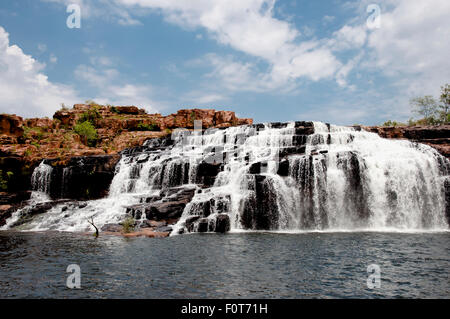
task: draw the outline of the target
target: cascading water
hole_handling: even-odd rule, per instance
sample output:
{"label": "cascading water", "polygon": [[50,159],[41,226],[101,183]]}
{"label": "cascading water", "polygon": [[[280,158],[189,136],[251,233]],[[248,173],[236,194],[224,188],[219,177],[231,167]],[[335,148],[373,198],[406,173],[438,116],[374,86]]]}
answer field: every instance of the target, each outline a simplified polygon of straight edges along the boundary
{"label": "cascading water", "polygon": [[34,169],[31,179],[32,193],[32,198],[42,201],[48,200],[48,195],[50,187],[51,177],[52,172],[53,168],[49,165],[45,164],[43,160],[39,166]]}
{"label": "cascading water", "polygon": [[6,225],[0,228],[0,230],[5,230],[9,228],[14,227],[21,223],[20,221],[25,219],[29,214],[32,209],[37,206],[50,201],[48,193],[50,188],[51,176],[53,168],[42,161],[39,166],[34,169],[31,179],[31,184],[32,190],[31,197],[28,204],[24,207],[16,211],[12,215],[7,221]]}
{"label": "cascading water", "polygon": [[315,123],[315,134],[308,137],[306,156],[294,156],[289,159],[289,176],[295,179],[300,188],[302,212],[301,219],[301,228],[324,229],[353,229],[357,228],[380,229],[392,228],[403,229],[435,229],[448,227],[445,216],[446,205],[444,183],[449,173],[448,161],[429,146],[402,140],[390,140],[384,139],[375,134],[346,127],[328,126],[322,123]]}
{"label": "cascading water", "polygon": [[[431,147],[407,141],[384,139],[375,134],[350,128],[310,122],[293,122],[243,126],[192,132],[180,131],[172,133],[172,139],[156,139],[147,141],[143,147],[125,151],[117,167],[108,198],[84,203],[60,204],[33,219],[25,229],[40,230],[84,231],[90,227],[86,220],[93,216],[98,226],[121,221],[131,211],[135,218],[141,220],[175,209],[182,215],[171,234],[196,231],[251,230],[290,231],[319,230],[448,230],[444,184],[449,175],[449,161]],[[43,162],[33,174],[33,183],[39,191],[46,192],[48,168]]]}

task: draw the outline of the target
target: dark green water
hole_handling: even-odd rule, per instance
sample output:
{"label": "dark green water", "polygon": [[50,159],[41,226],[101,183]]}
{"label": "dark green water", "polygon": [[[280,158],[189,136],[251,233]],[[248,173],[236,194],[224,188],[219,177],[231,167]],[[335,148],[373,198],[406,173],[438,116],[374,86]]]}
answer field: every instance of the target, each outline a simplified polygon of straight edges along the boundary
{"label": "dark green water", "polygon": [[[32,233],[0,232],[0,297],[5,298],[248,298],[428,298],[450,298],[450,233],[397,234],[393,233],[310,233],[300,234],[244,233],[222,235],[212,234],[193,234],[161,239],[136,238],[132,239],[102,236],[98,239],[83,235],[67,233]],[[81,268],[81,289],[70,289],[66,287],[66,269],[69,264],[78,264]],[[378,264],[381,269],[381,287],[373,290],[367,288],[368,264]]]}

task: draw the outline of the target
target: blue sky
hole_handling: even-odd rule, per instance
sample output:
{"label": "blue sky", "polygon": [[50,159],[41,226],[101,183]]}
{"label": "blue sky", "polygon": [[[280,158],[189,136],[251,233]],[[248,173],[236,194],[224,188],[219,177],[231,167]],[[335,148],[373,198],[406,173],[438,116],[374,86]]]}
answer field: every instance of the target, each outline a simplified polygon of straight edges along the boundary
{"label": "blue sky", "polygon": [[[340,124],[378,124],[390,119],[405,120],[412,116],[408,102],[411,97],[428,94],[437,95],[440,86],[450,81],[450,18],[450,0],[319,1],[269,0],[53,0],[1,0],[0,8],[0,112],[13,113],[26,117],[52,116],[62,103],[70,105],[90,99],[100,103],[141,106],[152,112],[170,114],[181,108],[199,107],[232,110],[242,117],[250,117],[259,122],[303,120],[317,120]],[[69,15],[66,11],[68,4],[78,4],[81,10],[81,28],[68,29],[66,22]],[[379,29],[369,24],[375,13],[366,11],[369,4],[376,4],[380,9]]]}

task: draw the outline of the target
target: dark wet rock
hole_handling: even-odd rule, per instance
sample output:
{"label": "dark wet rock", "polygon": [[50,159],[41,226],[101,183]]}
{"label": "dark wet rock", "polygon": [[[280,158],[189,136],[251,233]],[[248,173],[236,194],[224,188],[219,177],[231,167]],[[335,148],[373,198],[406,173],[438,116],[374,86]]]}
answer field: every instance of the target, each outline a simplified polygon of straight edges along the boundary
{"label": "dark wet rock", "polygon": [[156,232],[172,232],[173,228],[170,226],[160,226],[162,227],[158,227],[153,230]]}
{"label": "dark wet rock", "polygon": [[306,148],[306,146],[296,146],[292,147],[288,147],[280,148],[279,153],[279,157],[282,158],[283,158],[290,155],[301,155],[305,154]]}
{"label": "dark wet rock", "polygon": [[198,220],[197,225],[197,232],[201,233],[204,232],[208,232],[209,224],[209,220],[206,218],[202,218]]}
{"label": "dark wet rock", "polygon": [[11,217],[13,213],[17,210],[17,207],[10,205],[0,205],[0,227],[4,226],[6,223],[7,219]]}
{"label": "dark wet rock", "polygon": [[180,218],[186,205],[186,201],[173,201],[169,202],[152,203],[147,206],[145,210],[146,219],[159,221],[160,220],[173,219]]}
{"label": "dark wet rock", "polygon": [[201,216],[203,217],[207,217],[213,212],[213,208],[215,203],[214,199],[207,199],[209,200],[202,201],[198,201],[191,204],[191,212]]}
{"label": "dark wet rock", "polygon": [[101,227],[101,231],[108,232],[121,232],[123,228],[122,225],[118,224],[105,224],[105,225]]}
{"label": "dark wet rock", "polygon": [[170,198],[170,201],[182,201],[186,203],[190,202],[195,193],[196,189],[195,187],[175,187],[177,188],[173,188],[162,190],[160,194],[161,197],[166,197]]}
{"label": "dark wet rock", "polygon": [[241,216],[241,223],[245,229],[262,230],[278,229],[278,213],[276,193],[272,181],[270,177],[259,175],[255,175],[254,182],[254,189],[253,194],[243,201],[243,212]]}
{"label": "dark wet rock", "polygon": [[295,124],[295,128],[299,128],[300,126],[300,128],[309,127],[314,127],[314,126],[313,122],[301,121],[296,121]]}
{"label": "dark wet rock", "polygon": [[161,200],[162,198],[161,196],[157,195],[151,195],[153,196],[144,197],[140,199],[140,203],[150,203]]}
{"label": "dark wet rock", "polygon": [[219,173],[223,168],[223,161],[218,163],[213,163],[215,162],[211,161],[212,163],[207,162],[203,162],[198,165],[197,174],[196,178],[197,178],[196,182],[203,185],[207,187],[209,187],[213,185],[217,176]]}
{"label": "dark wet rock", "polygon": [[12,205],[17,204],[30,199],[31,195],[31,191],[25,191],[21,192],[13,193],[4,192],[0,192],[0,205]]}
{"label": "dark wet rock", "polygon": [[314,126],[299,126],[295,128],[295,134],[298,135],[309,135],[314,134]]}
{"label": "dark wet rock", "polygon": [[52,199],[67,198],[65,199],[87,200],[96,199],[104,197],[108,194],[110,184],[114,176],[115,166],[120,157],[117,155],[98,155],[96,156],[73,157],[66,162],[61,163],[56,160],[44,160],[45,164],[52,166],[51,181],[49,187],[49,194]]}
{"label": "dark wet rock", "polygon": [[189,233],[190,232],[194,231],[194,223],[200,219],[200,216],[189,216],[191,217],[187,217],[185,221],[185,226]]}
{"label": "dark wet rock", "polygon": [[267,163],[264,163],[258,162],[251,165],[249,171],[250,174],[261,174],[262,167],[263,165],[266,169],[267,167]]}
{"label": "dark wet rock", "polygon": [[304,146],[306,144],[307,140],[307,135],[294,135],[292,138],[292,142],[294,146]]}
{"label": "dark wet rock", "polygon": [[215,232],[221,233],[225,233],[229,231],[230,231],[230,219],[228,214],[219,214],[216,219],[215,228]]}
{"label": "dark wet rock", "polygon": [[79,210],[80,209],[87,207],[88,204],[86,203],[80,203],[78,206]]}
{"label": "dark wet rock", "polygon": [[288,124],[289,123],[274,122],[269,124],[271,128],[277,129],[286,128]]}
{"label": "dark wet rock", "polygon": [[264,130],[265,126],[263,123],[256,123],[258,124],[253,124],[250,126],[258,130],[259,131]]}
{"label": "dark wet rock", "polygon": [[165,221],[161,221],[147,220],[143,220],[141,224],[140,223],[140,228],[147,228],[162,227],[167,225],[167,222]]}
{"label": "dark wet rock", "polygon": [[36,204],[29,206],[25,206],[22,211],[20,218],[14,223],[10,226],[12,227],[16,227],[31,221],[34,216],[46,213],[48,211],[54,207],[60,204],[66,203],[68,201],[66,200],[55,200],[57,201],[52,201],[44,202]]}
{"label": "dark wet rock", "polygon": [[278,169],[277,174],[285,177],[289,175],[289,160],[286,159],[279,162]]}
{"label": "dark wet rock", "polygon": [[194,195],[196,188],[192,187],[175,187],[173,188],[165,189],[160,192],[160,195],[154,195],[141,198],[140,204],[133,205],[126,208],[126,213],[136,219],[140,219],[144,216],[149,220],[159,221],[180,218],[187,203],[189,203]]}

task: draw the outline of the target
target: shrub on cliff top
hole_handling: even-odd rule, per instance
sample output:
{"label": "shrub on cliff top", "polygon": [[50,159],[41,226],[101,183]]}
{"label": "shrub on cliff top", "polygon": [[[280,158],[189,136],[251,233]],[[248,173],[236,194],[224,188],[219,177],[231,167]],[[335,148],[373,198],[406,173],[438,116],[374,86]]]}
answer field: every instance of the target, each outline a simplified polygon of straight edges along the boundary
{"label": "shrub on cliff top", "polygon": [[90,121],[85,121],[85,122],[75,125],[74,130],[77,134],[81,137],[84,144],[91,147],[95,147],[97,143],[98,139],[97,131],[93,125]]}
{"label": "shrub on cliff top", "polygon": [[88,121],[94,126],[96,126],[99,119],[100,120],[102,117],[97,106],[93,106],[88,110],[83,113],[82,114],[78,121],[79,124],[84,122]]}
{"label": "shrub on cliff top", "polygon": [[406,126],[406,124],[400,122],[394,121],[388,120],[390,121],[384,122],[382,126],[389,127]]}
{"label": "shrub on cliff top", "polygon": [[160,129],[158,125],[154,123],[149,124],[139,123],[136,128],[137,131],[159,131]]}

